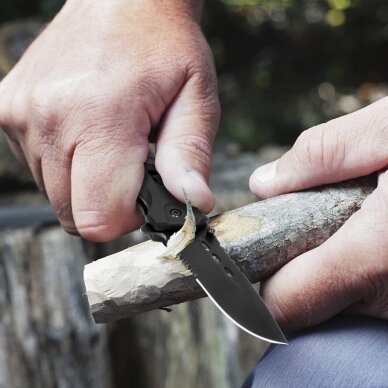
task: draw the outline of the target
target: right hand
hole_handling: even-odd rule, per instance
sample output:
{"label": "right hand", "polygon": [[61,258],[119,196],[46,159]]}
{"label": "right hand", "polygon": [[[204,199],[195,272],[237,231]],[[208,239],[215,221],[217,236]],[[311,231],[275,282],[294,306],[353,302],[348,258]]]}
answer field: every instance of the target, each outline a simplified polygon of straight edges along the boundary
{"label": "right hand", "polygon": [[321,245],[293,259],[262,284],[261,290],[264,298],[280,325],[288,330],[296,330],[319,324],[341,312],[364,315],[388,320],[388,170],[388,98],[383,98],[368,107],[306,130],[297,140],[292,149],[275,162],[258,168],[251,177],[250,186],[254,193],[263,198],[363,176],[377,171],[381,171],[377,188],[365,199],[360,209],[351,216],[337,232]]}
{"label": "right hand", "polygon": [[168,190],[180,200],[184,200],[182,188],[186,191],[193,204],[205,212],[211,211],[214,201],[207,183],[210,171],[211,148],[219,119],[219,108],[215,73],[211,54],[198,24],[201,1],[161,0],[98,0],[68,0],[62,10],[30,47],[16,66],[0,84],[0,124],[5,130],[12,149],[19,158],[26,161],[38,185],[47,195],[61,223],[68,232],[81,234],[85,238],[96,241],[110,241],[139,226],[142,218],[136,208],[136,199],[142,183],[144,171],[143,164],[148,154],[148,136],[152,128],[158,127],[156,166]]}

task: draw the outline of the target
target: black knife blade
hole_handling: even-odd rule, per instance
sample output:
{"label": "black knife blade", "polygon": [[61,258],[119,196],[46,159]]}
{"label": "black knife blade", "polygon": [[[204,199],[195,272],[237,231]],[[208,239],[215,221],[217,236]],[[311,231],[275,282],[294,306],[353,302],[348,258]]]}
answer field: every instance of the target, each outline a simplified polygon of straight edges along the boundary
{"label": "black knife blade", "polygon": [[206,225],[197,230],[195,240],[184,249],[180,255],[182,260],[189,268],[195,276],[197,281],[218,308],[232,321],[243,330],[256,337],[272,343],[285,344],[287,340],[262,299],[256,292],[245,275],[220,245],[212,230]]}
{"label": "black knife blade", "polygon": [[[232,321],[242,329],[254,336],[272,343],[287,344],[286,339],[277,323],[272,316],[264,302],[254,289],[247,278],[221,246],[213,231],[208,225],[208,218],[197,209],[192,208],[197,227],[195,239],[180,254],[181,259],[191,271],[200,285],[218,308]],[[153,158],[149,158],[145,164],[145,175],[143,184],[138,197],[138,203],[146,220],[141,230],[153,240],[162,242],[166,245],[169,238],[182,227],[185,220],[186,205],[180,202],[168,192],[155,168]]]}

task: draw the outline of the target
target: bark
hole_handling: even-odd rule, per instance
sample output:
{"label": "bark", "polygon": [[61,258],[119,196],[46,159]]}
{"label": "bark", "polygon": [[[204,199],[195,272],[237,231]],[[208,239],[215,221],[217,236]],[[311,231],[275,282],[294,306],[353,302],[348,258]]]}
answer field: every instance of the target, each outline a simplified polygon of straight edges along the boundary
{"label": "bark", "polygon": [[[332,235],[361,205],[366,196],[371,193],[376,186],[376,175],[306,191],[279,196],[265,201],[256,202],[213,218],[211,223],[221,244],[228,253],[240,266],[252,282],[258,282],[268,277],[293,258],[319,245]],[[84,279],[89,303],[92,314],[97,323],[109,322],[143,312],[203,297],[204,293],[188,270],[180,260],[167,260],[162,257],[164,245],[149,241],[86,265],[84,272]]]}
{"label": "bark", "polygon": [[96,326],[91,318],[84,294],[82,279],[82,266],[87,262],[81,240],[67,235],[60,228],[30,229],[0,232],[0,387],[22,388],[27,387],[68,387],[81,388],[98,387],[105,388],[111,386],[109,355],[107,351],[107,335],[105,326]]}

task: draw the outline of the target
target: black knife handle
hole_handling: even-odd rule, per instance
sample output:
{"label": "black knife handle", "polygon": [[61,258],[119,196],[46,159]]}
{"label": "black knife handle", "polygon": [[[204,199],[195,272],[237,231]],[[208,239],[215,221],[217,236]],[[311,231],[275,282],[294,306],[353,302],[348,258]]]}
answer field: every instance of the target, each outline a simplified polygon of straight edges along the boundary
{"label": "black knife handle", "polygon": [[[145,218],[146,224],[144,230],[152,238],[150,231],[159,232],[178,231],[183,225],[185,221],[186,209],[186,205],[177,200],[165,187],[161,177],[155,167],[154,158],[149,157],[145,163],[145,172],[143,184],[138,197],[137,202]],[[208,217],[195,208],[193,210],[197,226],[205,225],[208,221]],[[160,239],[155,240],[160,241]]]}

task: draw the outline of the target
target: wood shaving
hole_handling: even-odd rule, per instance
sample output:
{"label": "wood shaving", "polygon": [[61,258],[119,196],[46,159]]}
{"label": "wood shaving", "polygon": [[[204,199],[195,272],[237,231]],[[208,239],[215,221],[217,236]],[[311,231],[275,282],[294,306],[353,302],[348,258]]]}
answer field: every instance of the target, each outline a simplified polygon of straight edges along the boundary
{"label": "wood shaving", "polygon": [[185,247],[191,243],[195,239],[196,227],[195,217],[192,208],[191,203],[186,194],[184,193],[187,211],[184,224],[180,230],[172,235],[167,244],[166,250],[159,257],[169,260],[177,260],[179,259],[178,255],[183,251]]}

